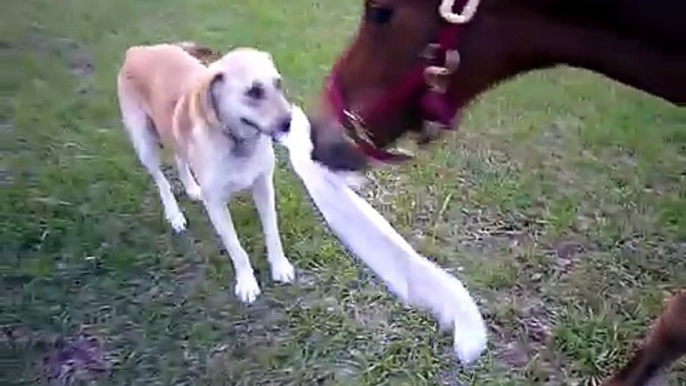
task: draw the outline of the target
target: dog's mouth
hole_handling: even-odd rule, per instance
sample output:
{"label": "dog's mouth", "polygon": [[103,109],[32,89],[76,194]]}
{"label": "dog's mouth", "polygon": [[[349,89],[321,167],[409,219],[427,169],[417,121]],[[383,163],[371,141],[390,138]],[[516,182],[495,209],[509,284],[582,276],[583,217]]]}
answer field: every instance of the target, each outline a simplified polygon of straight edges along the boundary
{"label": "dog's mouth", "polygon": [[[253,128],[256,132],[256,136],[261,134],[271,138],[277,140],[281,137],[288,132],[288,128],[285,129],[280,127],[276,127],[272,130],[264,130],[259,124],[252,120],[245,117],[240,118],[240,122],[246,126]],[[290,119],[287,121],[290,122]]]}
{"label": "dog's mouth", "polygon": [[255,122],[247,118],[243,117],[241,118],[240,119],[241,123],[249,127],[253,128],[260,133],[263,133],[263,131],[261,127]]}

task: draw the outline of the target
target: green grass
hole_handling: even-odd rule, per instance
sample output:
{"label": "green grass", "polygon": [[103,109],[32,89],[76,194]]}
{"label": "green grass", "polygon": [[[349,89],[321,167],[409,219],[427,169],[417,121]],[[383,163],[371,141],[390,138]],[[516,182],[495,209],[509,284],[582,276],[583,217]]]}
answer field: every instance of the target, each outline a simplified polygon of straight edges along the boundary
{"label": "green grass", "polygon": [[[2,284],[0,291],[0,378],[3,384],[31,384],[46,373],[42,358],[87,332],[102,342],[104,375],[98,384],[127,385],[426,385],[468,383],[481,385],[564,384],[595,384],[623,359],[661,308],[663,295],[686,283],[686,113],[593,74],[567,69],[534,73],[497,88],[472,107],[460,132],[447,135],[411,164],[375,171],[366,196],[417,248],[463,279],[482,307],[492,333],[489,349],[478,365],[463,372],[450,354],[451,336],[440,332],[430,316],[403,308],[365,267],[346,254],[321,224],[301,186],[281,158],[277,179],[279,216],[286,252],[298,267],[298,283],[289,287],[270,282],[260,227],[250,200],[238,199],[231,204],[240,237],[258,270],[263,294],[253,306],[239,305],[232,292],[233,269],[200,205],[180,199],[191,223],[188,235],[174,236],[164,221],[156,189],[136,159],[119,122],[114,85],[117,68],[128,44],[194,39],[222,50],[244,44],[271,50],[284,75],[292,100],[307,105],[315,99],[325,73],[355,27],[361,1],[290,0],[286,1],[152,0],[21,0],[5,4],[0,25],[2,104],[0,108],[0,240]],[[686,378],[683,362],[671,373],[672,385]],[[98,373],[91,364],[79,379]]]}

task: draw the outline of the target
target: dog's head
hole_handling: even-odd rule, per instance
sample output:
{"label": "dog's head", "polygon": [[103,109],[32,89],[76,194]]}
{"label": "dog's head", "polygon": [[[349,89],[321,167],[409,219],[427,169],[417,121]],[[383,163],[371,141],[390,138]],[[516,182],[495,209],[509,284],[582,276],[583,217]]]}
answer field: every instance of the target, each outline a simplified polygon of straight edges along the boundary
{"label": "dog's head", "polygon": [[209,126],[225,130],[227,135],[239,140],[249,139],[261,134],[273,137],[290,130],[291,114],[291,105],[284,95],[282,87],[282,77],[269,53],[251,48],[237,48],[210,64],[206,75],[195,91],[193,103],[194,115],[202,117]]}

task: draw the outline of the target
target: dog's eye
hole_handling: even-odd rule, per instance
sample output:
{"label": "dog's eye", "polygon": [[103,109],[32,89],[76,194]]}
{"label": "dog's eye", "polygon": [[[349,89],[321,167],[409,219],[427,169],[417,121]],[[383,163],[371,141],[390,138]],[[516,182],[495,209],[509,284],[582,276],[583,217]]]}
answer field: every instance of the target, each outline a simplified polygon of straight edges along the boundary
{"label": "dog's eye", "polygon": [[386,6],[376,5],[370,5],[366,12],[366,18],[369,22],[380,25],[389,23],[392,19],[394,13],[394,9]]}
{"label": "dog's eye", "polygon": [[246,95],[250,98],[254,100],[260,100],[264,98],[265,94],[264,88],[263,88],[261,84],[257,83],[255,84],[254,84],[246,91]]}

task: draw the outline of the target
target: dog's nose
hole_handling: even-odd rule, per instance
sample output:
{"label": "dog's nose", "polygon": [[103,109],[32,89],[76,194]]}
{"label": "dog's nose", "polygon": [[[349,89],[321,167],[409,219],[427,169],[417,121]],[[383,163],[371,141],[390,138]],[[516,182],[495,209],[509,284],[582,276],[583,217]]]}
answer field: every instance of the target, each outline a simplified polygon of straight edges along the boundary
{"label": "dog's nose", "polygon": [[287,132],[290,130],[292,117],[290,116],[292,115],[288,115],[287,117],[282,119],[278,127],[279,131],[283,132]]}

